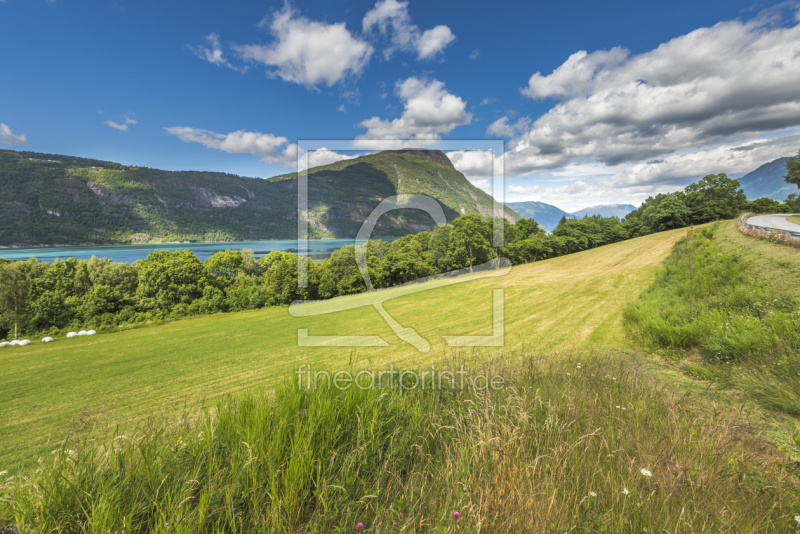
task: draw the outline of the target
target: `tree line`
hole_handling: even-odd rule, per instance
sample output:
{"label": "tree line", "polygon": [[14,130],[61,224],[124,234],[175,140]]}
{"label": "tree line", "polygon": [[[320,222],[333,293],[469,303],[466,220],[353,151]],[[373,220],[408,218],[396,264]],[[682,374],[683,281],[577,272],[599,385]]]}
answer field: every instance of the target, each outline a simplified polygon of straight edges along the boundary
{"label": "tree line", "polygon": [[[251,250],[224,250],[201,262],[190,250],[156,251],[131,264],[96,258],[58,260],[51,264],[32,259],[13,262],[0,258],[0,339],[24,335],[56,335],[65,331],[91,328],[100,330],[140,323],[290,304],[293,300],[317,300],[367,291],[355,259],[355,245],[346,245],[320,263],[286,252],[274,251],[256,260]],[[759,212],[800,211],[797,195],[792,195],[786,205],[766,198],[748,202],[737,181],[720,174],[710,175],[678,192],[650,197],[640,207],[621,220],[615,217],[587,216],[582,219],[562,219],[553,233],[547,233],[533,219],[522,219],[513,224],[504,219],[483,218],[474,214],[464,215],[431,232],[420,232],[389,242],[378,240],[364,243],[370,280],[375,288],[384,288],[463,268],[470,268],[502,256],[517,265],[569,254],[657,232],[736,217],[744,210]],[[308,264],[308,286],[298,287],[298,263],[302,261]],[[494,222],[504,227],[504,245],[493,245]]]}

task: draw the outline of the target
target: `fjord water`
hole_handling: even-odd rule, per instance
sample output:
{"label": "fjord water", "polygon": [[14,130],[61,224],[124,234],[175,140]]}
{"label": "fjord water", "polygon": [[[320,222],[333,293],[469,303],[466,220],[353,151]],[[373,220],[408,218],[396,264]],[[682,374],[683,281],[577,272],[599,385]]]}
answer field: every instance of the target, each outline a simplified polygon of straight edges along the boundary
{"label": "fjord water", "polygon": [[[176,243],[112,245],[74,246],[0,249],[0,257],[12,260],[23,260],[34,257],[42,261],[53,262],[57,258],[65,259],[69,258],[88,259],[94,255],[100,258],[108,258],[116,262],[125,262],[129,263],[146,258],[149,253],[159,250],[190,250],[202,261],[219,251],[229,249],[240,250],[244,248],[252,250],[257,258],[273,251],[282,251],[298,254],[298,242],[294,240],[264,240],[256,241],[190,243]],[[315,260],[322,260],[330,256],[336,249],[356,243],[354,239],[317,239],[308,241],[308,256]],[[382,238],[387,241],[393,241],[398,238]]]}

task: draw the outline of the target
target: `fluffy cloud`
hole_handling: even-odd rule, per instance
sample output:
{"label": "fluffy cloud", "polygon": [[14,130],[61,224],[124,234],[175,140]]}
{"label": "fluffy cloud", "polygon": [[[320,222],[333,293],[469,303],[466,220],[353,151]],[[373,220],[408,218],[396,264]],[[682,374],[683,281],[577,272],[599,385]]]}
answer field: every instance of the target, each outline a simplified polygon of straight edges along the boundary
{"label": "fluffy cloud", "polygon": [[311,152],[301,151],[298,158],[298,145],[294,143],[288,143],[288,138],[259,132],[251,132],[240,130],[225,134],[219,134],[212,131],[188,127],[169,127],[164,130],[185,142],[201,144],[206,147],[231,153],[243,153],[261,156],[261,161],[299,170],[305,169],[307,164],[311,167],[322,165],[353,158],[358,156],[341,154],[322,148]]}
{"label": "fluffy cloud", "polygon": [[450,151],[446,153],[455,168],[463,174],[472,184],[490,194],[492,194],[492,177],[503,177],[503,162],[502,155],[495,158],[492,151],[476,150],[459,150],[457,151]]}
{"label": "fluffy cloud", "polygon": [[[680,190],[690,183],[708,174],[725,173],[735,177],[750,172],[764,163],[781,157],[793,155],[800,144],[800,135],[788,135],[775,139],[763,138],[736,144],[726,144],[687,153],[673,154],[663,159],[653,160],[616,168],[614,175],[603,178],[592,178],[604,170],[601,164],[587,164],[571,165],[546,177],[532,186],[512,185],[507,189],[513,200],[534,200],[553,204],[563,209],[577,210],[588,206],[605,203],[629,203],[637,205],[649,196],[664,192]],[[545,187],[543,183],[562,180],[568,176],[579,176],[557,187]]]}
{"label": "fluffy cloud", "polygon": [[370,60],[373,48],[366,42],[353,36],[347,29],[343,22],[330,24],[323,22],[313,21],[301,16],[287,3],[282,10],[261,21],[260,26],[268,28],[276,40],[269,45],[232,45],[243,59],[263,64],[275,68],[267,72],[269,76],[279,77],[283,80],[311,87],[322,84],[330,87],[351,75],[358,76]]}
{"label": "fluffy cloud", "polygon": [[104,121],[104,125],[105,124],[115,129],[123,131],[127,131],[130,124],[131,125],[135,125],[139,122],[130,116],[136,114],[131,113],[125,116],[125,123],[119,123],[109,120]]}
{"label": "fluffy cloud", "polygon": [[734,175],[740,175],[751,171],[766,162],[786,156],[792,156],[800,145],[800,135],[791,135],[776,139],[757,139],[738,144],[726,144],[704,150],[683,154],[673,154],[663,159],[640,163],[630,166],[602,183],[616,188],[637,189],[647,192],[664,185],[684,186],[689,182],[710,174],[724,173]]}
{"label": "fluffy cloud", "polygon": [[521,175],[542,169],[556,169],[575,161],[590,159],[611,165],[640,161],[733,138],[743,139],[800,124],[800,25],[778,25],[768,16],[747,22],[737,21],[722,22],[710,28],[702,28],[672,40],[651,51],[635,55],[620,47],[607,51],[577,52],[548,76],[536,72],[522,91],[527,97],[557,99],[557,103],[531,125],[530,129],[511,141],[507,162],[508,173]]}
{"label": "fluffy cloud", "polygon": [[187,45],[187,48],[199,57],[213,64],[221,67],[225,67],[242,72],[246,71],[248,67],[237,67],[230,63],[228,59],[224,57],[218,34],[212,33],[205,37],[210,47],[200,45],[196,46]]}
{"label": "fluffy cloud", "polygon": [[104,121],[104,125],[105,124],[115,129],[117,129],[123,131],[127,131],[128,129],[128,124],[120,124],[110,120]]}
{"label": "fluffy cloud", "polygon": [[358,126],[368,129],[366,133],[356,138],[362,142],[356,143],[360,147],[366,147],[370,144],[365,140],[402,140],[406,139],[425,140],[439,140],[442,134],[447,134],[457,126],[469,124],[472,119],[472,114],[466,111],[466,101],[446,91],[443,83],[436,80],[429,81],[412,77],[397,83],[395,92],[404,104],[404,111],[401,117],[390,121],[375,117],[362,121]]}
{"label": "fluffy cloud", "polygon": [[528,117],[521,118],[514,124],[509,123],[509,117],[503,117],[493,122],[487,129],[486,134],[501,137],[512,137],[527,130],[530,126],[531,122]]}
{"label": "fluffy cloud", "polygon": [[13,133],[11,129],[4,123],[0,123],[0,143],[8,145],[16,144],[25,145],[27,142],[25,135],[20,134],[18,135]]}
{"label": "fluffy cloud", "polygon": [[362,22],[363,32],[369,32],[376,28],[384,35],[389,37],[391,44],[384,52],[384,56],[388,59],[396,50],[415,52],[420,60],[433,58],[456,39],[449,27],[445,25],[439,25],[423,32],[412,22],[408,9],[408,3],[396,0],[383,0],[377,2],[373,8],[366,14]]}

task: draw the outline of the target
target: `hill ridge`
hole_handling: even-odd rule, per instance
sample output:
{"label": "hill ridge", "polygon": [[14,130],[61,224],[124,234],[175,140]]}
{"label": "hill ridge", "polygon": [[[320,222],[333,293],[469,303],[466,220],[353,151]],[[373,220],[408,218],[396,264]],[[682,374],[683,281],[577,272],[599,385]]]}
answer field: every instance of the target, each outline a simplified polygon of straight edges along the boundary
{"label": "hill ridge", "polygon": [[[71,156],[0,150],[0,246],[101,244],[137,241],[227,241],[295,238],[297,223],[297,189],[296,172],[263,180],[210,171],[168,171]],[[377,153],[309,169],[309,238],[354,238],[362,223],[382,199],[401,193],[425,194],[439,201],[449,221],[467,212],[490,216],[494,199],[468,181],[453,165],[443,152],[436,150],[402,150]],[[404,210],[383,215],[375,228],[375,237],[404,235],[434,228],[433,219],[418,210]],[[508,209],[505,216],[514,221],[518,216]]]}

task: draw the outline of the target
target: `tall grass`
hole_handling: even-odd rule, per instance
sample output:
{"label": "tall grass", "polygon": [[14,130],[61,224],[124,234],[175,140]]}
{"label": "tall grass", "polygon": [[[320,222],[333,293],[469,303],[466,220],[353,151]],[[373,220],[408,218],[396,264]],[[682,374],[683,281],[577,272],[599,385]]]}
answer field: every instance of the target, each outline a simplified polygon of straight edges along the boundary
{"label": "tall grass", "polygon": [[[800,248],[800,237],[793,236],[780,230],[773,230],[769,231],[752,228],[743,225],[739,225],[738,228],[743,233],[758,238],[767,240],[773,243],[778,243],[790,246],[796,248]],[[787,220],[800,223],[800,217],[789,217]]]}
{"label": "tall grass", "polygon": [[[688,371],[700,377],[713,379],[724,385],[741,389],[768,408],[800,416],[800,315],[797,301],[792,297],[776,290],[767,281],[760,279],[753,268],[747,250],[724,248],[713,239],[717,225],[691,231],[676,245],[651,286],[624,313],[628,328],[643,345],[677,361],[689,357]],[[704,365],[693,365],[692,355],[698,355]]]}
{"label": "tall grass", "polygon": [[525,354],[508,354],[484,367],[507,378],[506,388],[498,390],[416,388],[401,394],[397,389],[303,390],[291,381],[275,392],[239,396],[219,403],[212,414],[174,426],[152,425],[97,445],[91,432],[72,436],[42,461],[35,475],[10,479],[3,487],[0,524],[13,523],[20,532],[352,532],[362,522],[366,532],[796,532],[795,514],[800,513],[797,469],[773,458],[736,412],[702,415],[691,396],[678,393],[654,379],[631,354],[609,353],[547,359]]}

